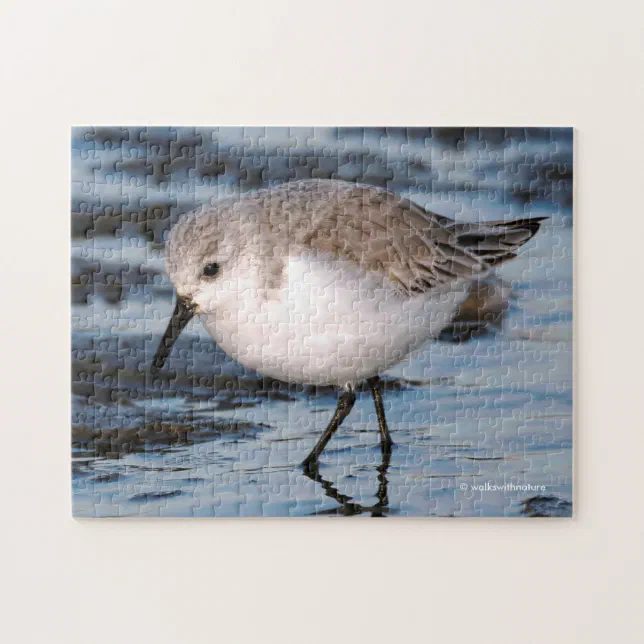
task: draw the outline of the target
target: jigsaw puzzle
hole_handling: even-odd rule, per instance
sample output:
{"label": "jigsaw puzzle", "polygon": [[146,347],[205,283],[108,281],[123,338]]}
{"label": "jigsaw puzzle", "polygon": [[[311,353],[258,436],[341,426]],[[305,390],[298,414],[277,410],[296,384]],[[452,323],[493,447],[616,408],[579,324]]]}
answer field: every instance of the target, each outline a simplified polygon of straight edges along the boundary
{"label": "jigsaw puzzle", "polygon": [[411,517],[572,516],[573,133],[571,128],[235,127],[75,127],[72,132],[72,503],[76,517],[237,517],[340,516]]}

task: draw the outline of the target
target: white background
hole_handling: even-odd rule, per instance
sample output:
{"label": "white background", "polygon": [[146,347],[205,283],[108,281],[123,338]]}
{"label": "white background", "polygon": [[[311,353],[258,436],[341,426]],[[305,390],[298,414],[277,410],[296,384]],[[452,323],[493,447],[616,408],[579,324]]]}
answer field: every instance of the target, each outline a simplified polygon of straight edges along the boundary
{"label": "white background", "polygon": [[[636,340],[641,337],[644,212],[640,195],[644,161],[643,16],[641,4],[619,1],[350,2],[208,1],[1,1],[2,97],[1,211],[2,215],[2,482],[2,634],[7,642],[414,642],[636,642],[642,637],[644,445],[642,352]],[[169,520],[73,521],[70,506],[69,391],[69,127],[73,124],[236,125],[240,124],[569,125],[576,126],[576,506],[573,520]]]}

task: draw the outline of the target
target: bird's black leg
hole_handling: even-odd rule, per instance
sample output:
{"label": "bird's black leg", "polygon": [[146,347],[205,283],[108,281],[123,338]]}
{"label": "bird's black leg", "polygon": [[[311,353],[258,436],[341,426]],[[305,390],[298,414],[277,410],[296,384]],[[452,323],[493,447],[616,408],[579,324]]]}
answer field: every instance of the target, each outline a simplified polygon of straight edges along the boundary
{"label": "bird's black leg", "polygon": [[383,458],[390,455],[393,444],[388,428],[383,403],[379,376],[376,376],[367,380],[367,382],[371,390],[375,405],[379,425],[381,450]]}
{"label": "bird's black leg", "polygon": [[317,462],[318,458],[333,435],[343,421],[349,414],[354,405],[356,399],[356,395],[353,387],[345,389],[347,390],[340,396],[335,413],[324,433],[302,464],[306,470],[310,469],[313,464]]}

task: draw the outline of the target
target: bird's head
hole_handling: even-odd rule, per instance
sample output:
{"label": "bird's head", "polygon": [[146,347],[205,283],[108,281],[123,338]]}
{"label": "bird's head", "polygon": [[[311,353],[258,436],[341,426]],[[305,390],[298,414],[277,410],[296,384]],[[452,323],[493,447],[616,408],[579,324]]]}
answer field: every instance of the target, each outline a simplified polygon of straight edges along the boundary
{"label": "bird's head", "polygon": [[222,308],[238,280],[240,226],[218,212],[214,211],[194,212],[184,215],[171,230],[166,247],[166,268],[177,294],[175,308],[167,328],[157,350],[152,366],[152,371],[157,372],[162,368],[181,332],[193,316],[198,313],[209,314]]}

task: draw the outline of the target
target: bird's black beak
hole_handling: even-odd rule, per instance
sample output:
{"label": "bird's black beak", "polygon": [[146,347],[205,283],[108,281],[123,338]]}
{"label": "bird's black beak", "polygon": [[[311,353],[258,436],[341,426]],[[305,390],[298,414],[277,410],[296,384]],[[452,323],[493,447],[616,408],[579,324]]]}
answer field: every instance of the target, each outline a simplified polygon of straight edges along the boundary
{"label": "bird's black beak", "polygon": [[197,306],[192,299],[177,295],[176,305],[163,337],[159,345],[151,367],[151,372],[156,375],[162,368],[181,332],[197,311]]}

